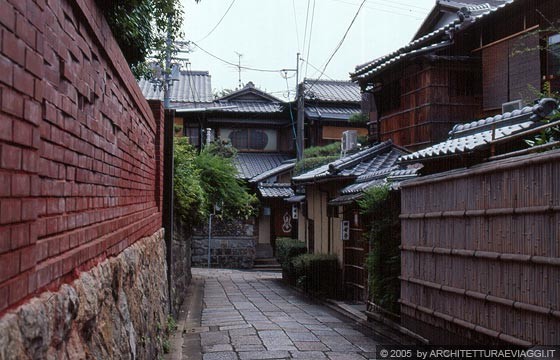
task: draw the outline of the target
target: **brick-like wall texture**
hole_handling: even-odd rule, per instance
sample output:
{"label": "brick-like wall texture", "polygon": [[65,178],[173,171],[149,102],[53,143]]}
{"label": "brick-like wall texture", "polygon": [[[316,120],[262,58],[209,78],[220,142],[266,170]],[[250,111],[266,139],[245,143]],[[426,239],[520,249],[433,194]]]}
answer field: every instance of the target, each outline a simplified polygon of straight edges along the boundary
{"label": "brick-like wall texture", "polygon": [[118,254],[139,239],[154,234],[161,226],[162,109],[158,103],[151,105],[144,99],[124,58],[94,0],[0,0],[0,316],[8,309],[47,289],[56,289],[106,258]]}

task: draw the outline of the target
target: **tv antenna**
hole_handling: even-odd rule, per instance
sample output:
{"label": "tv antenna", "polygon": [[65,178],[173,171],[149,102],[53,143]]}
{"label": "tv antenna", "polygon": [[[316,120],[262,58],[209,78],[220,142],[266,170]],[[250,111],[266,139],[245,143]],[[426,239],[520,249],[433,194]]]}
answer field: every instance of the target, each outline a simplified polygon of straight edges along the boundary
{"label": "tv antenna", "polygon": [[241,57],[244,55],[236,51],[234,51],[235,53],[238,57],[238,67],[237,65],[238,71],[238,80],[239,88],[240,90],[243,86],[242,87],[241,74],[241,69],[242,71],[241,64]]}

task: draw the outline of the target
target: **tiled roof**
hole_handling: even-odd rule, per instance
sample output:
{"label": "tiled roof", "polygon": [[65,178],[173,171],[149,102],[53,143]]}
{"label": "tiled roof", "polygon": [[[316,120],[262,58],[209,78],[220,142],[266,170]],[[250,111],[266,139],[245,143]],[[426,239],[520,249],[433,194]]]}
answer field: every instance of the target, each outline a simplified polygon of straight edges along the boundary
{"label": "tiled roof", "polygon": [[450,32],[462,30],[462,28],[473,24],[483,18],[493,13],[502,9],[517,0],[509,0],[502,4],[485,11],[481,13],[475,14],[463,20],[459,18],[439,28],[434,31],[419,38],[391,53],[367,63],[356,66],[355,71],[351,74],[351,78],[355,81],[373,76],[386,67],[388,62],[395,63],[405,58],[418,53],[421,48],[423,52],[439,48],[435,47],[436,43],[442,46],[450,40]]}
{"label": "tiled roof", "polygon": [[389,185],[391,189],[398,189],[402,181],[416,177],[418,174],[419,167],[402,168],[393,163],[393,167],[386,167],[379,170],[365,173],[357,178],[355,182],[347,186],[340,191],[341,195],[329,201],[329,205],[336,205],[334,206],[349,204],[361,198],[366,190],[376,186]]}
{"label": "tiled roof", "polygon": [[278,166],[267,171],[261,173],[250,179],[249,182],[254,183],[262,182],[263,181],[273,176],[284,173],[291,170],[295,167],[295,158],[294,160],[290,160]]}
{"label": "tiled roof", "polygon": [[554,99],[543,99],[537,105],[521,109],[469,123],[465,124],[457,125],[451,130],[449,139],[445,141],[405,156],[400,157],[402,162],[411,162],[456,155],[468,153],[485,148],[495,141],[502,140],[514,134],[538,125],[537,122],[550,114],[557,108],[558,104]]}
{"label": "tiled roof", "polygon": [[238,171],[238,177],[242,179],[248,180],[258,175],[275,168],[291,158],[291,156],[287,154],[277,153],[238,153],[234,161],[236,167]]}
{"label": "tiled roof", "polygon": [[280,103],[275,103],[256,101],[219,101],[214,104],[220,107],[229,107],[219,110],[220,112],[243,113],[279,113],[283,112],[284,106]]}
{"label": "tiled roof", "polygon": [[385,142],[377,144],[369,148],[322,166],[293,178],[293,182],[311,182],[322,179],[347,177],[348,178],[357,178],[362,175],[392,167],[400,156],[404,154],[404,152],[396,148],[390,140]]}
{"label": "tiled roof", "polygon": [[259,184],[258,189],[260,195],[264,198],[289,198],[294,196],[294,192],[291,187],[290,183],[276,183],[272,184]]}
{"label": "tiled roof", "polygon": [[[196,102],[199,103],[210,103],[213,101],[213,97],[211,85],[211,77],[207,71],[180,71],[179,81],[174,81],[171,88],[170,97],[171,103],[177,102],[190,103]],[[154,86],[151,82],[145,79],[140,79],[138,83],[145,98],[149,100],[158,99],[163,101],[163,92],[156,88]]]}
{"label": "tiled roof", "polygon": [[305,108],[305,114],[309,119],[319,120],[323,119],[328,120],[348,120],[352,115],[357,114],[361,112],[360,106],[350,106],[346,105],[338,106],[321,106],[307,105]]}
{"label": "tiled roof", "polygon": [[305,97],[305,100],[309,100],[327,102],[350,102],[361,103],[361,95],[359,86],[349,81],[321,80],[305,79],[303,84]]}

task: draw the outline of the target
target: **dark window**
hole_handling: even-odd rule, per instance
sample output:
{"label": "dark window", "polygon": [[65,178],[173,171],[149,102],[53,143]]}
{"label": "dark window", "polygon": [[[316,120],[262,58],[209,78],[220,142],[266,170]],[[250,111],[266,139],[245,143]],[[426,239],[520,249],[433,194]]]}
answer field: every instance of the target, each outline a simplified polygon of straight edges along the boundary
{"label": "dark window", "polygon": [[556,78],[560,77],[560,34],[555,34],[548,37],[547,44],[547,75],[551,78]]}
{"label": "dark window", "polygon": [[256,129],[239,129],[231,132],[229,137],[234,147],[240,150],[264,150],[267,145],[269,140],[267,135],[264,131]]}
{"label": "dark window", "polygon": [[189,138],[190,145],[191,144],[195,146],[199,146],[199,129],[194,127],[185,127],[184,130],[184,135]]}

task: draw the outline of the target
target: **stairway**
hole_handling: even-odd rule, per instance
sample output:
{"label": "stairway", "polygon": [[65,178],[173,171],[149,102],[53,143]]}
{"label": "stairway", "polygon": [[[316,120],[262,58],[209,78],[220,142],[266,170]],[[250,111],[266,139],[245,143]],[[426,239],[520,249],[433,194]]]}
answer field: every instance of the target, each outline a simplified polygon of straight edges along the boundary
{"label": "stairway", "polygon": [[260,271],[281,272],[281,267],[276,258],[257,258],[254,262],[253,270]]}

